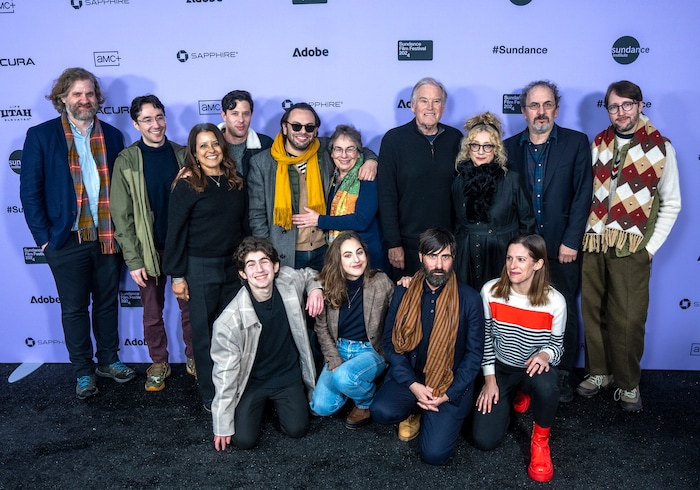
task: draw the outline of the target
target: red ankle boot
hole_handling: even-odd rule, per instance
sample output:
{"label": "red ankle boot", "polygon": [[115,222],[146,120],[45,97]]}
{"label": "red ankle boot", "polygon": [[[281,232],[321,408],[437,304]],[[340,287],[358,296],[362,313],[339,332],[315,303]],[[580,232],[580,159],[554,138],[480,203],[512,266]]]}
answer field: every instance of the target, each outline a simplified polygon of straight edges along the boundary
{"label": "red ankle boot", "polygon": [[531,459],[528,468],[528,474],[531,479],[540,482],[547,482],[552,479],[554,470],[550,454],[549,441],[550,428],[543,428],[535,423],[532,435],[531,446]]}
{"label": "red ankle boot", "polygon": [[522,391],[518,391],[513,402],[513,408],[516,413],[525,413],[528,409],[530,405],[531,399],[530,395]]}

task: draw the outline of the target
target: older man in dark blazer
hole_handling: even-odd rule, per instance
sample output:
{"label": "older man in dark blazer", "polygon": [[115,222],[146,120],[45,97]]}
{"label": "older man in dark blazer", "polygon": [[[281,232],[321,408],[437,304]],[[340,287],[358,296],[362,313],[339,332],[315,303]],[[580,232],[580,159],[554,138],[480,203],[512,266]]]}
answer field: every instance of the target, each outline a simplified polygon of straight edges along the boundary
{"label": "older man in dark blazer", "polygon": [[520,174],[531,196],[536,219],[536,232],[545,238],[549,258],[551,279],[556,289],[564,295],[567,303],[567,321],[564,344],[564,352],[559,367],[560,402],[569,403],[573,398],[573,390],[569,376],[577,355],[579,331],[577,297],[580,285],[581,256],[579,252],[590,205],[592,181],[590,147],[587,136],[580,132],[560,127],[553,122],[558,115],[560,95],[557,87],[553,82],[540,80],[531,83],[523,89],[520,99],[521,111],[528,125],[525,130],[507,139],[505,145],[508,155],[508,167]]}
{"label": "older man in dark blazer", "polygon": [[[68,68],[61,74],[47,97],[61,115],[28,130],[23,150],[20,192],[25,218],[37,245],[41,247],[53,274],[60,299],[65,342],[77,381],[76,394],[79,400],[97,394],[96,375],[113,379],[121,383],[134,379],[135,371],[120,362],[117,353],[119,348],[118,325],[118,290],[121,265],[121,255],[116,244],[109,207],[110,180],[114,161],[124,147],[123,136],[119,130],[97,119],[96,114],[104,100],[96,76],[81,68]],[[93,347],[90,335],[90,313],[92,317],[92,329],[96,342],[97,368],[93,361]],[[91,312],[87,309],[92,299]]]}

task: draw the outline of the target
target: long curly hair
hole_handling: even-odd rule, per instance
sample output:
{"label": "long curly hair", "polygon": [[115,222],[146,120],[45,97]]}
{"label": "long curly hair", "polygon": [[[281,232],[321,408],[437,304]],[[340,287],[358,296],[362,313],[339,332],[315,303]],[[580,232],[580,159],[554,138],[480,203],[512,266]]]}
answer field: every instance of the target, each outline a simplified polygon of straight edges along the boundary
{"label": "long curly hair", "polygon": [[337,309],[348,299],[347,288],[347,277],[342,267],[341,252],[341,245],[346,241],[353,239],[359,242],[365,253],[367,260],[367,264],[363,276],[365,280],[372,277],[377,271],[370,269],[368,247],[357,233],[353,231],[344,231],[337,236],[329,246],[325,258],[325,262],[323,267],[316,280],[323,284],[323,291],[324,299],[332,308]]}
{"label": "long curly hair", "polygon": [[494,161],[500,165],[505,171],[507,162],[507,155],[502,138],[503,132],[501,123],[498,117],[489,111],[472,117],[467,120],[464,126],[465,134],[460,143],[460,149],[455,164],[456,168],[461,162],[470,161],[469,152],[469,144],[473,142],[477,133],[484,131],[488,133],[492,142],[495,146],[494,151]]}
{"label": "long curly hair", "polygon": [[184,172],[185,178],[191,187],[197,192],[203,192],[207,185],[213,185],[201,169],[196,156],[196,139],[199,134],[205,132],[213,132],[222,151],[223,158],[220,167],[229,185],[229,190],[235,188],[240,190],[243,186],[244,182],[243,178],[238,174],[236,163],[230,155],[228,145],[224,138],[223,133],[219,130],[217,126],[211,123],[201,123],[194,126],[191,130],[188,137],[187,151],[185,168]]}

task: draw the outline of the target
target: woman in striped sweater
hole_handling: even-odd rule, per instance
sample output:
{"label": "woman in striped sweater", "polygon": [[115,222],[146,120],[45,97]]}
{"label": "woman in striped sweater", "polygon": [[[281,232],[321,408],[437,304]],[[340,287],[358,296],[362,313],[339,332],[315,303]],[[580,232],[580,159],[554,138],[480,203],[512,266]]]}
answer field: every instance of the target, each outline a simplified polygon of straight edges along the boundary
{"label": "woman in striped sweater", "polygon": [[483,450],[495,449],[504,439],[509,423],[511,405],[519,391],[524,392],[527,406],[531,396],[534,419],[534,426],[531,444],[531,458],[527,473],[533,480],[545,482],[551,480],[554,471],[549,448],[549,434],[559,403],[558,377],[556,368],[563,352],[563,339],[566,320],[566,305],[564,297],[550,285],[546,247],[542,236],[532,234],[515,236],[508,244],[505,264],[500,277],[486,283],[481,291],[484,304],[486,324],[485,346],[482,367],[485,383],[476,401],[477,410],[474,415],[473,436],[475,445]]}

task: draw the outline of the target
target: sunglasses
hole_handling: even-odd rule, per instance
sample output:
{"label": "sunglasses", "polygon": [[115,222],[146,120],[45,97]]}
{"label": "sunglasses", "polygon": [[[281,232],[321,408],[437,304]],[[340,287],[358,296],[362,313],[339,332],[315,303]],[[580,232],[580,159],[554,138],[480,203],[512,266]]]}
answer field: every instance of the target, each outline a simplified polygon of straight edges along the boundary
{"label": "sunglasses", "polygon": [[300,132],[303,127],[306,133],[313,133],[317,127],[316,125],[312,124],[306,124],[304,125],[300,123],[294,123],[286,122],[290,127],[291,125],[292,130],[296,132]]}

